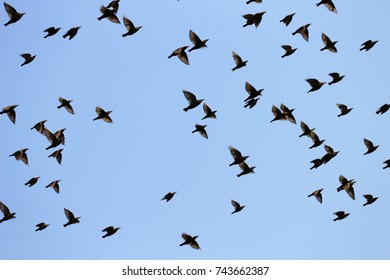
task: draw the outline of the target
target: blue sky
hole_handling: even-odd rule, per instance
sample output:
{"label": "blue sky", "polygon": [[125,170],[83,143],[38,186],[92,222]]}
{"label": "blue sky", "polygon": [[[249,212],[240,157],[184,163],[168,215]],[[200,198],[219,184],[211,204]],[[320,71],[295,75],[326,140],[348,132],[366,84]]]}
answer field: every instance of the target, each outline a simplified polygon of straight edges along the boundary
{"label": "blue sky", "polygon": [[[390,4],[385,1],[371,3],[334,1],[339,13],[333,14],[323,6],[317,8],[314,1],[266,1],[246,5],[244,1],[121,1],[118,16],[125,15],[142,29],[134,35],[122,39],[126,27],[105,20],[99,21],[101,1],[82,3],[73,0],[61,3],[40,0],[33,3],[9,1],[18,11],[26,13],[19,22],[0,28],[2,46],[0,70],[3,81],[1,107],[16,104],[16,126],[4,115],[0,116],[1,200],[18,218],[1,223],[0,238],[5,241],[0,250],[0,259],[323,259],[389,259],[390,246],[387,241],[390,231],[387,221],[390,192],[387,186],[390,171],[382,169],[383,161],[390,158],[389,134],[385,129],[388,125],[390,113],[376,116],[375,112],[383,103],[389,103],[387,88],[389,58],[386,14]],[[300,137],[300,120],[315,128],[320,138],[340,153],[326,165],[310,171],[312,160],[325,154],[323,146],[309,150],[310,138]],[[66,127],[62,166],[49,156],[54,150],[45,151],[50,142],[30,127],[45,118],[48,130],[55,131]],[[189,67],[175,58],[167,58],[176,48],[191,44],[188,35],[190,28],[202,39],[209,39],[207,47],[189,53]],[[182,90],[190,90],[217,112],[217,119],[200,120],[204,115],[201,106],[183,113],[187,103]],[[227,166],[233,161],[228,149],[230,144],[249,157],[246,162],[256,168],[254,173],[237,178],[240,168]],[[269,122],[273,118],[271,107],[283,103],[294,110],[297,125],[286,122]],[[342,81],[313,93],[306,93],[310,88],[304,79],[315,78],[329,83],[331,71],[346,75]],[[245,81],[265,90],[254,109],[244,108]],[[336,191],[340,174],[355,181],[356,201],[351,200],[346,193]],[[267,10],[259,27],[241,27],[245,22],[241,15]],[[338,53],[320,52],[322,31],[337,42]],[[182,232],[198,236],[200,251],[180,245]],[[113,124],[93,120],[96,106],[112,111]],[[29,167],[7,156],[23,148],[28,148]],[[311,23],[309,43],[291,33],[305,23]],[[80,224],[65,227],[64,207],[81,217]],[[232,72],[233,65],[232,50],[248,61],[248,66]],[[74,115],[56,107],[60,96],[73,101]],[[364,137],[381,146],[374,153],[364,156]],[[208,140],[192,132],[196,123],[207,124]],[[368,39],[380,41],[374,48],[365,53],[359,51],[360,45]],[[77,36],[70,41],[61,38],[67,29],[81,25]],[[110,225],[122,228],[113,236],[103,239],[101,230]],[[22,67],[20,54],[27,52],[38,55],[33,62]],[[322,205],[306,195],[319,188],[324,188]],[[63,27],[57,35],[45,39],[42,31],[50,26]],[[338,118],[337,102],[354,108],[348,115]],[[341,209],[351,213],[345,220],[333,222],[333,213]],[[293,55],[282,59],[284,43],[299,48]],[[231,198],[247,206],[239,213],[232,215]],[[60,178],[60,195],[43,186]],[[380,197],[373,205],[363,207],[365,193]],[[294,11],[295,16],[288,28],[278,21]],[[49,227],[40,233],[33,230],[38,222],[50,223]],[[159,200],[169,191],[178,191],[169,203]],[[30,188],[23,186],[29,179],[41,175],[38,183]],[[4,24],[9,19],[4,9],[0,17]]]}

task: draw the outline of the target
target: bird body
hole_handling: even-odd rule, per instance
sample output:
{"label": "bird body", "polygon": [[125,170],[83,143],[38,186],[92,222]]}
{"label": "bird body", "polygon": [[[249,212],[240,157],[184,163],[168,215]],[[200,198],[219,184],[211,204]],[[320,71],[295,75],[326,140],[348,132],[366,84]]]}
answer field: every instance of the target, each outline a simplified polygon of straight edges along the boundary
{"label": "bird body", "polygon": [[37,231],[41,231],[43,230],[49,226],[50,225],[43,222],[42,222],[36,225],[37,229],[35,229],[36,233]]}
{"label": "bird body", "polygon": [[302,121],[300,122],[300,126],[302,130],[302,134],[299,135],[299,137],[306,136],[310,137],[310,132],[315,130],[315,128],[311,129]]}
{"label": "bird body", "polygon": [[364,206],[369,205],[375,202],[378,198],[379,197],[372,197],[374,196],[370,194],[366,194],[362,196],[366,199],[366,202],[362,205]]}
{"label": "bird body", "polygon": [[245,85],[245,89],[247,92],[249,96],[243,101],[246,102],[247,102],[259,96],[262,96],[262,93],[264,89],[260,89],[258,90],[248,82],[246,82]]}
{"label": "bird body", "polygon": [[163,201],[161,200],[166,200],[166,202],[170,201],[174,196],[177,192],[176,191],[174,192],[169,192],[160,200]]}
{"label": "bird body", "polygon": [[240,169],[241,167],[242,172],[238,174],[237,173],[237,177],[242,177],[240,176],[245,175],[250,173],[254,173],[254,168],[255,170],[256,166],[249,167],[244,161],[240,163],[239,164]]}
{"label": "bird body", "polygon": [[293,48],[289,45],[282,45],[281,47],[285,50],[285,54],[284,54],[280,57],[284,58],[284,57],[292,55],[297,49],[298,48]]}
{"label": "bird body", "polygon": [[345,218],[349,215],[350,215],[350,213],[346,213],[343,211],[340,211],[336,212],[333,214],[338,216],[334,219],[332,220],[334,221],[341,220]]}
{"label": "bird body", "polygon": [[322,0],[315,5],[318,7],[323,4],[328,10],[337,14],[338,12],[333,2],[331,1],[333,0]]}
{"label": "bird body", "polygon": [[245,161],[249,156],[242,156],[241,152],[235,148],[231,146],[228,147],[232,156],[234,160],[229,166],[233,166],[234,165],[239,164]]}
{"label": "bird body", "polygon": [[57,180],[53,181],[46,186],[45,187],[45,188],[49,188],[49,187],[53,188],[53,190],[57,193],[61,192],[60,191],[59,182],[62,180]]}
{"label": "bird body", "polygon": [[106,232],[105,235],[102,236],[102,238],[105,238],[111,236],[117,232],[120,228],[121,227],[117,227],[110,226],[106,227],[106,228],[102,230],[102,232]]}
{"label": "bird body", "polygon": [[337,188],[337,191],[345,190],[350,197],[354,200],[355,200],[355,194],[353,186],[356,182],[354,179],[350,179],[350,180],[347,179],[342,175],[339,176],[339,181],[341,185]]}
{"label": "bird body", "polygon": [[308,78],[310,79],[306,79],[306,83],[307,82],[310,84],[311,88],[307,93],[316,91],[320,89],[325,83],[326,85],[326,82],[320,82],[319,80],[312,78]]}
{"label": "bird body", "polygon": [[348,108],[346,105],[342,104],[336,104],[336,105],[340,110],[341,111],[339,115],[338,116],[338,117],[343,116],[349,113],[353,108]]}
{"label": "bird body", "polygon": [[210,107],[204,102],[203,105],[203,110],[205,114],[205,116],[201,119],[203,120],[207,118],[217,119],[215,118],[217,118],[215,113],[218,111],[212,111]]}
{"label": "bird body", "polygon": [[101,5],[100,7],[100,11],[102,14],[101,16],[97,18],[99,21],[105,18],[106,18],[110,21],[114,23],[120,24],[120,21],[116,15],[115,11],[114,10],[104,6],[105,5]]}
{"label": "bird body", "polygon": [[365,42],[361,44],[362,48],[360,48],[360,51],[366,50],[364,51],[366,52],[372,48],[378,41],[379,40],[372,41],[374,40],[369,40],[365,41]]}
{"label": "bird body", "polygon": [[328,85],[332,85],[332,84],[340,82],[345,76],[346,75],[340,75],[340,74],[336,72],[333,72],[328,74],[334,79],[332,81],[328,83]]}
{"label": "bird body", "polygon": [[363,154],[365,155],[369,154],[375,151],[379,146],[380,145],[377,145],[375,146],[372,141],[368,140],[369,139],[364,139],[364,143],[367,149],[367,151]]}
{"label": "bird body", "polygon": [[52,36],[58,33],[58,31],[62,28],[60,27],[58,28],[54,27],[50,27],[46,29],[42,32],[47,32],[47,34],[43,37],[46,38],[50,36]]}
{"label": "bird body", "polygon": [[309,31],[308,29],[311,24],[309,23],[310,24],[306,24],[300,27],[295,31],[292,34],[292,35],[301,34],[301,35],[305,41],[306,40],[308,43],[309,39]]}
{"label": "bird body", "polygon": [[326,139],[320,140],[317,134],[312,130],[313,131],[310,131],[309,137],[310,137],[313,143],[314,144],[310,147],[309,147],[310,149],[320,146],[325,140]]}
{"label": "bird body", "polygon": [[41,121],[34,125],[31,129],[31,130],[34,129],[38,131],[39,133],[44,134],[45,130],[45,124],[47,120],[42,120],[44,121]]}
{"label": "bird body", "polygon": [[31,187],[37,183],[40,178],[40,176],[36,177],[34,177],[29,180],[29,181],[24,184],[26,186]]}
{"label": "bird body", "polygon": [[70,103],[74,101],[72,100],[68,100],[64,98],[60,97],[59,98],[59,102],[62,103],[58,106],[56,107],[59,109],[63,107],[71,114],[74,114],[74,110]]}
{"label": "bird body", "polygon": [[285,24],[286,26],[287,27],[291,22],[293,18],[296,13],[291,13],[293,14],[290,14],[286,16],[282,19],[279,21]]}
{"label": "bird body", "polygon": [[66,32],[63,36],[63,38],[69,37],[69,41],[70,40],[76,36],[78,32],[81,27],[82,26],[76,26],[78,27],[73,27]]}
{"label": "bird body", "polygon": [[98,115],[98,116],[93,119],[93,121],[101,119],[106,122],[108,123],[112,123],[113,122],[110,116],[108,115],[113,111],[106,111],[100,107],[98,105],[95,109],[95,110]]}
{"label": "bird body", "polygon": [[376,112],[376,114],[383,114],[387,112],[390,108],[390,104],[386,104],[386,103],[382,105]]}
{"label": "bird body", "polygon": [[204,138],[208,139],[208,135],[205,129],[207,126],[208,125],[203,125],[195,124],[195,130],[192,131],[192,133],[199,132],[201,136],[202,135]]}
{"label": "bird body", "polygon": [[246,19],[246,23],[242,26],[245,27],[251,25],[255,25],[256,29],[259,26],[262,20],[263,15],[267,12],[265,11],[254,14],[247,14],[243,15],[244,19]]}
{"label": "bird body", "polygon": [[330,50],[328,51],[335,53],[337,52],[337,47],[336,49],[335,44],[339,41],[331,41],[331,39],[324,33],[323,32],[321,37],[323,42],[325,46],[324,47],[319,50],[321,51],[326,50]]}
{"label": "bird body", "polygon": [[59,164],[61,165],[62,159],[62,153],[63,149],[60,149],[53,152],[53,153],[48,156],[48,157],[52,157],[56,159]]}

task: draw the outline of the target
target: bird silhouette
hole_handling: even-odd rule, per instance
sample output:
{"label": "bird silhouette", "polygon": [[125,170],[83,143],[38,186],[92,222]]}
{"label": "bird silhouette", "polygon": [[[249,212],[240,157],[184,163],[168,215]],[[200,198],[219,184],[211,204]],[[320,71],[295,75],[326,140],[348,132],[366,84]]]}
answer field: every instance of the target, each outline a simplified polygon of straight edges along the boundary
{"label": "bird silhouette", "polygon": [[388,159],[386,160],[382,163],[386,165],[384,166],[383,169],[390,168],[390,159]]}
{"label": "bird silhouette", "polygon": [[345,190],[350,197],[354,200],[355,200],[355,194],[353,186],[356,182],[354,179],[351,179],[349,180],[342,175],[339,176],[339,181],[341,185],[337,188],[337,191]]}
{"label": "bird silhouette", "polygon": [[236,53],[233,50],[232,55],[236,65],[235,67],[230,70],[234,71],[243,67],[247,65],[248,60],[243,61],[241,57]]}
{"label": "bird silhouette", "polygon": [[300,27],[295,31],[292,34],[292,35],[301,34],[301,35],[305,41],[306,40],[308,43],[309,39],[309,31],[308,29],[311,24],[309,23],[310,24],[306,24]]}
{"label": "bird silhouette", "polygon": [[103,5],[100,6],[100,11],[102,14],[101,16],[97,18],[100,21],[105,18],[106,18],[113,23],[121,24],[120,23],[120,21],[116,15],[114,10],[106,7]]}
{"label": "bird silhouette", "polygon": [[338,103],[340,104],[336,104],[336,105],[340,110],[340,114],[338,114],[338,117],[343,116],[349,113],[353,108],[348,108],[346,105],[342,104]]}
{"label": "bird silhouette", "polygon": [[262,93],[264,89],[260,89],[258,90],[248,82],[246,82],[245,85],[245,89],[247,92],[249,96],[243,101],[246,102],[247,102],[259,96],[262,96]]}
{"label": "bird silhouette", "polygon": [[9,17],[9,21],[4,24],[4,26],[8,26],[8,25],[16,22],[20,20],[25,13],[21,13],[17,12],[15,8],[5,2],[4,1],[4,6],[7,13]]}
{"label": "bird silhouette", "polygon": [[287,118],[285,114],[283,114],[281,110],[274,105],[273,105],[271,109],[274,116],[274,117],[270,122],[281,120],[287,120]]}
{"label": "bird silhouette", "polygon": [[63,38],[69,37],[69,40],[73,39],[77,34],[78,32],[81,27],[82,26],[76,26],[78,27],[73,27],[68,30],[63,36]]}
{"label": "bird silhouette", "polygon": [[0,219],[0,223],[1,223],[8,220],[15,218],[16,213],[11,213],[9,209],[5,204],[0,201],[0,209],[3,214],[3,217],[4,218]]}
{"label": "bird silhouette", "polygon": [[248,4],[249,4],[253,2],[258,3],[262,3],[262,0],[249,0],[245,3]]}
{"label": "bird silhouette", "polygon": [[322,158],[317,158],[313,160],[310,162],[314,165],[310,168],[310,170],[315,169],[321,166],[324,162]]}
{"label": "bird silhouette", "polygon": [[238,201],[232,200],[231,199],[231,203],[234,208],[234,211],[230,214],[233,214],[241,211],[245,206],[241,206],[240,203],[236,202]]}
{"label": "bird silhouette", "polygon": [[24,184],[26,186],[31,187],[37,183],[40,178],[40,176],[36,177],[34,177],[29,180],[29,181]]}
{"label": "bird silhouette", "polygon": [[57,136],[50,131],[49,129],[45,128],[44,130],[44,134],[49,142],[51,143],[47,148],[46,146],[46,150],[59,146],[62,142],[61,139],[58,138],[59,135]]}
{"label": "bird silhouette", "polygon": [[184,240],[184,242],[180,244],[180,246],[189,245],[193,248],[199,250],[200,248],[200,247],[196,240],[198,237],[198,235],[194,236],[188,235],[190,234],[182,233],[182,235],[181,235]]}
{"label": "bird silhouette", "polygon": [[171,55],[168,56],[168,58],[170,58],[174,56],[177,56],[184,64],[189,65],[189,60],[186,52],[184,51],[190,46],[182,46],[184,47],[180,47],[173,51]]}
{"label": "bird silhouette", "polygon": [[62,226],[66,227],[72,224],[80,223],[79,219],[82,217],[75,217],[73,213],[69,210],[65,208],[64,207],[64,212],[66,217],[68,220],[69,221]]}
{"label": "bird silhouette", "polygon": [[74,110],[70,103],[74,101],[72,100],[68,100],[64,98],[60,97],[58,98],[60,99],[58,99],[61,104],[58,106],[56,107],[59,109],[63,107],[71,114],[74,114]]}
{"label": "bird silhouette", "polygon": [[303,133],[298,136],[300,137],[305,136],[310,137],[310,132],[315,130],[315,128],[311,129],[310,130],[309,126],[305,125],[307,124],[305,123],[302,121],[301,120],[300,125],[302,132]]}
{"label": "bird silhouette", "polygon": [[38,228],[34,230],[37,232],[38,231],[41,231],[45,229],[50,225],[43,222],[40,223],[39,223],[35,226]]}
{"label": "bird silhouette", "polygon": [[105,235],[102,236],[102,238],[105,238],[111,236],[117,232],[120,228],[121,227],[117,227],[110,226],[106,227],[106,228],[102,230],[102,232],[106,232]]}
{"label": "bird silhouette", "polygon": [[207,126],[208,125],[203,125],[195,124],[195,130],[192,131],[192,133],[199,132],[201,136],[202,136],[207,139],[208,139],[208,135],[205,129]]}
{"label": "bird silhouette", "polygon": [[52,36],[58,33],[58,32],[61,28],[62,27],[55,28],[57,27],[50,27],[46,29],[42,32],[47,32],[47,34],[43,37],[46,38]]}
{"label": "bird silhouette", "polygon": [[282,103],[281,102],[280,108],[282,113],[286,118],[288,121],[294,124],[296,124],[296,122],[295,118],[292,113],[295,109],[290,109],[285,105]]}
{"label": "bird silhouette", "polygon": [[169,192],[166,194],[164,196],[161,200],[162,202],[162,200],[166,200],[166,202],[170,201],[174,196],[177,192],[176,191],[174,192]]}
{"label": "bird silhouette", "polygon": [[314,191],[309,195],[307,196],[309,197],[314,196],[321,205],[323,200],[322,196],[322,193],[321,193],[323,189],[323,188],[319,189],[318,189]]}
{"label": "bird silhouette", "polygon": [[362,205],[364,206],[369,205],[375,202],[378,198],[379,197],[372,197],[374,196],[370,194],[366,194],[362,196],[366,199],[366,202]]}
{"label": "bird silhouette", "polygon": [[340,152],[338,151],[333,151],[335,150],[331,147],[327,145],[324,145],[324,150],[325,148],[326,154],[320,159],[324,162],[322,163],[325,164],[335,157]]}
{"label": "bird silhouette", "polygon": [[201,119],[203,120],[207,118],[217,119],[215,118],[217,118],[215,113],[218,111],[212,111],[210,107],[204,102],[203,103],[203,110],[205,114],[205,116]]}
{"label": "bird silhouette", "polygon": [[306,79],[306,83],[307,82],[310,84],[311,88],[307,93],[316,91],[320,89],[325,83],[326,85],[326,82],[321,82],[318,80],[314,78],[308,78],[310,79]]}
{"label": "bird silhouette", "polygon": [[25,148],[21,150],[19,150],[8,156],[10,157],[14,156],[16,160],[20,160],[27,165],[28,165],[28,157],[26,151],[30,148]]}
{"label": "bird silhouette", "polygon": [[119,8],[119,4],[120,0],[114,0],[110,2],[106,7],[107,8],[111,8],[114,12],[116,15]]}
{"label": "bird silhouette", "polygon": [[364,51],[366,52],[372,48],[375,44],[379,42],[378,40],[369,40],[365,41],[365,42],[361,44],[362,48],[360,48],[360,51],[366,50]]}
{"label": "bird silhouette", "polygon": [[282,45],[281,47],[285,50],[285,54],[284,54],[280,57],[284,58],[284,57],[292,55],[297,49],[298,48],[293,48],[289,45]]}
{"label": "bird silhouette", "polygon": [[98,106],[96,106],[95,110],[98,115],[98,116],[93,119],[93,121],[101,119],[106,122],[109,123],[113,123],[112,118],[108,115],[113,111],[106,111],[100,107]]}
{"label": "bird silhouette", "polygon": [[254,168],[255,170],[256,166],[249,167],[244,161],[240,163],[239,162],[239,166],[242,171],[241,173],[237,174],[237,177],[241,177],[242,176],[250,173],[254,173]]}
{"label": "bird silhouette", "polygon": [[291,22],[293,18],[296,13],[291,13],[293,14],[290,14],[286,16],[282,19],[279,21],[285,24],[285,26],[288,26]]}
{"label": "bird silhouette", "polygon": [[382,105],[376,112],[376,114],[383,114],[387,112],[390,108],[390,104],[385,103],[385,104]]}
{"label": "bird silhouette", "polygon": [[123,22],[125,27],[127,31],[126,33],[122,34],[122,37],[124,37],[132,35],[139,31],[142,27],[143,26],[138,26],[136,27],[131,20],[129,20],[124,14],[123,17]]}
{"label": "bird silhouette", "polygon": [[44,120],[42,121],[41,121],[34,125],[31,129],[31,130],[35,129],[37,131],[41,134],[44,134],[45,130],[45,124],[47,121],[48,120]]}
{"label": "bird silhouette", "polygon": [[375,146],[372,141],[368,140],[369,139],[365,139],[363,140],[365,145],[367,149],[367,151],[363,154],[365,155],[369,154],[375,151],[379,146],[380,145],[377,145]]}
{"label": "bird silhouette", "polygon": [[46,186],[44,187],[47,188],[53,188],[53,190],[57,193],[61,192],[60,191],[60,189],[59,182],[62,180],[56,180],[51,182]]}
{"label": "bird silhouette", "polygon": [[332,84],[340,82],[345,76],[346,75],[340,75],[340,74],[336,72],[333,72],[328,74],[334,79],[332,81],[328,83],[328,85],[332,85]]}
{"label": "bird silhouette", "polygon": [[333,221],[341,220],[345,218],[349,215],[350,215],[350,213],[346,213],[343,211],[338,211],[334,213],[333,214],[337,216],[334,220],[333,218]]}
{"label": "bird silhouette", "polygon": [[62,153],[63,149],[58,149],[48,156],[48,157],[52,157],[56,159],[59,164],[61,165],[62,159]]}
{"label": "bird silhouette", "polygon": [[325,46],[324,47],[320,49],[320,51],[327,50],[331,51],[329,52],[337,53],[337,47],[336,49],[335,44],[339,41],[331,41],[331,39],[324,33],[322,33],[321,37],[323,42]]}
{"label": "bird silhouette", "polygon": [[24,54],[19,55],[25,59],[25,61],[20,65],[22,66],[26,65],[30,63],[35,59],[36,55],[32,55],[29,53],[22,53]]}
{"label": "bird silhouette", "polygon": [[337,14],[338,12],[333,2],[331,1],[333,0],[321,0],[320,2],[316,4],[317,7],[323,4],[328,10]]}
{"label": "bird silhouette", "polygon": [[207,43],[209,39],[201,40],[197,34],[191,30],[189,32],[189,36],[190,40],[193,44],[193,47],[188,50],[190,52],[194,50],[202,48],[207,47],[206,43]]}
{"label": "bird silhouette", "polygon": [[253,108],[257,103],[257,101],[260,99],[258,98],[254,98],[249,100],[245,103],[244,108],[250,107],[249,108],[249,109]]}
{"label": "bird silhouette", "polygon": [[15,108],[19,106],[20,105],[9,105],[11,106],[4,107],[0,113],[1,114],[5,114],[3,113],[7,114],[8,118],[12,121],[11,122],[15,124],[16,122],[16,115]]}
{"label": "bird silhouette", "polygon": [[189,104],[187,107],[183,108],[183,111],[187,112],[187,111],[196,107],[201,104],[204,100],[205,99],[197,99],[195,95],[195,94],[192,93],[186,90],[183,90],[183,93]]}
{"label": "bird silhouette", "polygon": [[259,26],[262,20],[263,15],[267,12],[265,11],[254,14],[247,14],[243,15],[243,18],[246,19],[246,23],[242,26],[245,27],[251,25],[255,25],[256,29]]}
{"label": "bird silhouette", "polygon": [[309,136],[311,139],[313,143],[314,144],[310,147],[308,148],[310,149],[320,146],[325,140],[326,139],[320,140],[317,134],[312,130],[311,130],[309,134]]}
{"label": "bird silhouette", "polygon": [[232,156],[234,161],[230,164],[229,165],[229,166],[233,166],[234,165],[239,164],[245,161],[249,156],[242,156],[241,152],[235,148],[231,146],[227,147],[229,148],[230,153]]}

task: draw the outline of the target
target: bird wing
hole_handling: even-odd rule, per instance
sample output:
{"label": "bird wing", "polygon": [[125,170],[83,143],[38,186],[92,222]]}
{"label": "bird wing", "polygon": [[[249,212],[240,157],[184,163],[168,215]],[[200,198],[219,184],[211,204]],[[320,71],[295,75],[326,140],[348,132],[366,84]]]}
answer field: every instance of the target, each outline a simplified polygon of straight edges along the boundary
{"label": "bird wing", "polygon": [[74,110],[72,106],[70,104],[65,107],[65,108],[69,113],[74,114]]}
{"label": "bird wing", "polygon": [[248,82],[246,82],[245,85],[245,89],[249,95],[250,95],[256,92],[256,89]]}
{"label": "bird wing", "polygon": [[183,234],[181,235],[184,240],[186,240],[188,238],[193,238],[191,236],[185,233],[181,233]]}
{"label": "bird wing", "polygon": [[347,111],[348,107],[346,105],[342,104],[336,104],[341,111],[342,112],[343,112]]}
{"label": "bird wing", "polygon": [[362,196],[367,199],[367,201],[374,199],[373,198],[373,196],[369,194],[366,194]]}
{"label": "bird wing", "polygon": [[8,216],[10,213],[10,211],[8,207],[0,201],[0,208],[1,212],[5,215],[3,216]]}
{"label": "bird wing", "polygon": [[235,61],[236,65],[242,64],[242,60],[240,56],[233,51],[232,53],[234,61]]}
{"label": "bird wing", "polygon": [[347,194],[354,200],[355,200],[355,196],[354,189],[352,186],[352,185],[347,189],[346,190]]}
{"label": "bird wing", "polygon": [[192,43],[195,45],[199,44],[201,41],[199,37],[198,37],[196,33],[191,30],[189,32],[189,37]]}
{"label": "bird wing", "polygon": [[272,107],[272,111],[275,117],[276,117],[281,114],[282,114],[280,110],[274,105]]}
{"label": "bird wing", "polygon": [[327,153],[334,153],[334,152],[333,148],[327,145],[324,145],[324,148]]}
{"label": "bird wing", "polygon": [[193,240],[189,245],[193,248],[199,250],[200,248],[199,243],[198,245],[197,241]]}
{"label": "bird wing", "polygon": [[254,16],[253,14],[245,14],[241,16],[247,20],[247,21],[252,19]]}
{"label": "bird wing", "polygon": [[70,220],[71,220],[75,218],[74,214],[69,210],[65,208],[64,209],[65,214],[69,221]]}
{"label": "bird wing", "polygon": [[235,209],[240,208],[241,205],[236,201],[235,200],[231,200],[231,203],[232,205]]}
{"label": "bird wing", "polygon": [[229,149],[232,156],[234,160],[242,158],[242,156],[241,152],[234,148],[235,147],[229,146]]}
{"label": "bird wing", "polygon": [[331,0],[329,0],[327,4],[326,2],[325,5],[328,10],[337,14],[338,12],[334,4]]}
{"label": "bird wing", "polygon": [[248,169],[249,169],[249,167],[245,162],[241,162],[239,165],[239,167],[240,167],[242,171],[244,171]]}
{"label": "bird wing", "polygon": [[291,51],[292,49],[293,48],[289,45],[282,45],[281,47],[287,52]]}
{"label": "bird wing", "polygon": [[304,131],[309,130],[309,128],[302,120],[300,123],[300,126],[303,132],[306,132]]}
{"label": "bird wing", "polygon": [[343,211],[336,211],[338,212],[333,213],[334,215],[341,216],[345,214],[345,212]]}
{"label": "bird wing", "polygon": [[184,63],[187,65],[189,65],[189,60],[187,54],[183,48],[179,54],[178,53],[178,58]]}
{"label": "bird wing", "polygon": [[113,22],[114,23],[120,24],[121,23],[118,17],[113,13],[114,14],[110,15],[107,17],[109,21]]}
{"label": "bird wing", "polygon": [[4,6],[7,13],[10,18],[14,15],[18,13],[17,12],[15,8],[14,8],[10,5],[4,2]]}
{"label": "bird wing", "polygon": [[97,106],[96,106],[95,110],[98,115],[105,113],[105,112],[101,107]]}
{"label": "bird wing", "polygon": [[211,114],[212,112],[212,111],[208,105],[204,102],[203,105],[203,109],[205,114]]}
{"label": "bird wing", "polygon": [[190,104],[196,101],[197,100],[196,96],[192,93],[186,90],[183,90],[183,93],[185,97],[189,103]]}
{"label": "bird wing", "polygon": [[340,184],[344,185],[348,183],[348,179],[346,178],[342,175],[341,176],[340,174],[339,179]]}
{"label": "bird wing", "polygon": [[123,21],[125,26],[128,31],[135,29],[135,27],[133,23],[124,15],[123,16]]}
{"label": "bird wing", "polygon": [[340,77],[339,73],[335,72],[330,73],[328,74],[333,78],[339,78]]}
{"label": "bird wing", "polygon": [[372,149],[374,145],[373,144],[370,140],[366,139],[364,139],[364,143],[368,149]]}
{"label": "bird wing", "polygon": [[29,53],[26,53],[19,55],[24,58],[26,60],[31,58],[31,54]]}
{"label": "bird wing", "polygon": [[316,199],[322,204],[322,194],[323,193],[319,192],[315,194]]}
{"label": "bird wing", "polygon": [[324,44],[326,45],[331,42],[331,41],[327,35],[324,34],[326,33],[322,33],[321,38]]}
{"label": "bird wing", "polygon": [[309,136],[312,140],[314,144],[315,143],[316,143],[320,141],[319,137],[318,136],[315,132],[311,130]]}
{"label": "bird wing", "polygon": [[317,79],[311,78],[305,80],[313,87],[319,84],[320,83]]}
{"label": "bird wing", "polygon": [[106,227],[106,228],[101,231],[103,232],[107,232],[115,230],[114,229],[114,227],[113,226],[110,226]]}

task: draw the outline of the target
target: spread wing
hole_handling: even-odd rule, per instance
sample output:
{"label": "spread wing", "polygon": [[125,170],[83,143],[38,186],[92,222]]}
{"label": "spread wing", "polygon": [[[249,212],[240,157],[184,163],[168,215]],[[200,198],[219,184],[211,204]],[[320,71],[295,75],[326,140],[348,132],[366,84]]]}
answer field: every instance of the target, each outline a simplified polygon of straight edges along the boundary
{"label": "spread wing", "polygon": [[69,210],[65,208],[64,207],[64,212],[68,220],[71,220],[75,218],[74,214]]}

